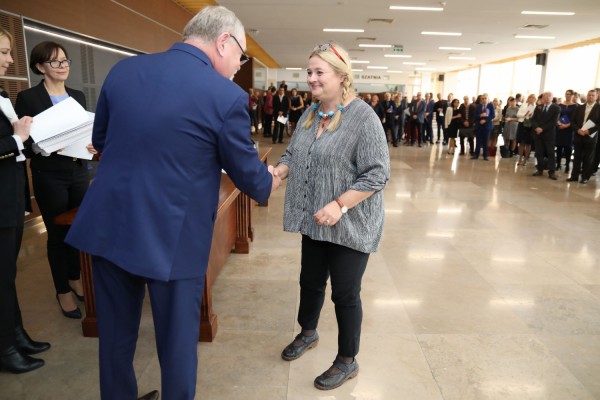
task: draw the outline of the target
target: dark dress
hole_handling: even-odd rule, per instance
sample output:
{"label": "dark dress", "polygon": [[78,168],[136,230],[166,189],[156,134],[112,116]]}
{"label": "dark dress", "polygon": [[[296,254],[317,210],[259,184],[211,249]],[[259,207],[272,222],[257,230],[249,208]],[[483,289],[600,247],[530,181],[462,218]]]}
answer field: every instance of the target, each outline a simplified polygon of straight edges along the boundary
{"label": "dark dress", "polygon": [[[572,147],[574,131],[572,126],[564,129],[556,129],[556,146],[567,147]],[[560,110],[560,114],[559,121],[563,120],[564,122],[564,117],[568,118],[568,121],[572,121],[573,112],[578,105],[576,104],[572,104],[568,106],[563,104],[559,104]]]}
{"label": "dark dress", "polygon": [[[448,138],[457,138],[458,134],[458,130],[460,129],[461,123],[461,118],[453,118],[447,129]],[[460,110],[460,108],[453,109],[453,117],[459,114],[460,114]]]}
{"label": "dark dress", "polygon": [[[290,111],[289,118],[290,122],[297,123],[299,119],[303,112],[303,109],[298,109],[296,110],[292,110]],[[297,95],[298,96],[295,96],[291,97],[291,107],[300,107],[301,103],[301,97]]]}

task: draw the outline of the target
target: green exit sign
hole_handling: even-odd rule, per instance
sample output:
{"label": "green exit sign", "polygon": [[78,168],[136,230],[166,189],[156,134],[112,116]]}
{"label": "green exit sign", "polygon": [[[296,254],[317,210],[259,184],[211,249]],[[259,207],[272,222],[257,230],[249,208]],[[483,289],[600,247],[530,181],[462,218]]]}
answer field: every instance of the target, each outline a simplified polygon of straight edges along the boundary
{"label": "green exit sign", "polygon": [[394,51],[392,52],[399,53],[403,53],[404,47],[403,49],[403,45],[394,45],[392,50]]}

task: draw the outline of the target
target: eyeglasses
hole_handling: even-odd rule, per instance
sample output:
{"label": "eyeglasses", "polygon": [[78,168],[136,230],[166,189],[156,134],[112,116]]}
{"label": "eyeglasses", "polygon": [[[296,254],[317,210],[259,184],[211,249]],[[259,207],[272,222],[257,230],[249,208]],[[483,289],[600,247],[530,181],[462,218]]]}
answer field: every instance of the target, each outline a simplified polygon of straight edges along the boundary
{"label": "eyeglasses", "polygon": [[50,64],[51,67],[57,69],[62,67],[64,63],[65,67],[70,67],[72,61],[73,60],[67,59],[59,61],[60,60],[52,60],[44,62],[45,63]]}
{"label": "eyeglasses", "polygon": [[244,64],[248,61],[250,60],[250,58],[245,52],[239,42],[236,38],[235,36],[230,34],[230,37],[233,38],[236,43],[240,49],[242,54],[241,53],[240,60],[240,66]]}
{"label": "eyeglasses", "polygon": [[332,43],[327,43],[316,46],[313,51],[325,52],[329,49],[331,49],[338,58],[345,64],[347,63],[344,60],[335,48]]}

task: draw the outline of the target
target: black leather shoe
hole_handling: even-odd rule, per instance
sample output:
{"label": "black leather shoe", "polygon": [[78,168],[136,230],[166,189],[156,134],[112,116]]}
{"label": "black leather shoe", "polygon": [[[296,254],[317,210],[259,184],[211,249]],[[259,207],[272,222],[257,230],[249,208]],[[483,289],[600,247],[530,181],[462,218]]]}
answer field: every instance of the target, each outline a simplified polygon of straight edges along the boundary
{"label": "black leather shoe", "polygon": [[585,184],[587,184],[589,181],[589,179],[587,179],[583,178],[580,183]]}
{"label": "black leather shoe", "polygon": [[485,156],[483,160],[488,161],[490,160],[486,157]]}
{"label": "black leather shoe", "polygon": [[543,172],[539,170],[535,170],[537,171],[531,175],[534,176],[542,176],[543,174]]}
{"label": "black leather shoe", "polygon": [[58,294],[56,294],[56,298],[60,308],[64,316],[68,318],[77,319],[81,319],[82,315],[81,310],[77,306],[75,310],[67,311],[63,309],[59,299]]}
{"label": "black leather shoe", "polygon": [[81,295],[77,294],[77,292],[71,287],[70,289],[71,291],[80,302],[84,302],[85,298],[84,299],[84,295]]}
{"label": "black leather shoe", "polygon": [[548,176],[549,178],[549,179],[553,180],[557,180],[557,177],[555,173],[553,172],[549,172]]}
{"label": "black leather shoe", "polygon": [[472,156],[469,158],[474,160],[478,159],[478,156]]}
{"label": "black leather shoe", "polygon": [[569,182],[578,182],[578,178],[576,177],[569,177],[571,178],[567,178],[566,181]]}
{"label": "black leather shoe", "polygon": [[44,342],[39,342],[32,340],[22,326],[15,329],[15,338],[16,348],[23,354],[27,355],[36,354],[47,350],[51,347],[50,343]]}
{"label": "black leather shoe", "polygon": [[45,364],[43,360],[30,357],[30,356],[22,354],[14,345],[0,351],[0,371],[7,371],[13,373],[25,373],[41,367]]}
{"label": "black leather shoe", "polygon": [[137,399],[140,400],[158,400],[159,398],[159,391],[155,390],[152,391]]}
{"label": "black leather shoe", "polygon": [[[303,355],[306,350],[316,347],[318,343],[319,339],[318,332],[317,334],[316,330],[313,336],[305,336],[300,333],[295,337],[294,341],[287,346],[284,349],[281,354],[282,358],[287,361],[291,361],[296,359]],[[295,340],[300,340],[304,343],[298,346],[294,345]]]}
{"label": "black leather shoe", "polygon": [[336,359],[333,363],[333,367],[338,368],[341,372],[337,374],[330,373],[329,369],[315,379],[314,383],[315,387],[321,390],[328,390],[336,388],[342,385],[344,382],[357,376],[359,370],[359,366],[355,358],[350,365]]}

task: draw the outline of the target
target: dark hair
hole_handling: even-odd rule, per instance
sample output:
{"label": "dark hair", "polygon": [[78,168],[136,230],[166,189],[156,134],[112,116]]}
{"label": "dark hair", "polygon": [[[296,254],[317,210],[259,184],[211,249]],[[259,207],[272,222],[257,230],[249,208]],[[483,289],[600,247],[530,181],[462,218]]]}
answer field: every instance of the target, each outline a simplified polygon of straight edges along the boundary
{"label": "dark hair", "polygon": [[44,75],[36,66],[38,64],[42,64],[47,61],[50,61],[55,54],[57,54],[59,49],[63,51],[68,60],[68,55],[67,51],[64,46],[58,43],[51,41],[45,41],[38,44],[33,48],[31,52],[29,64],[30,68],[34,74],[40,75]]}
{"label": "dark hair", "polygon": [[451,101],[451,106],[454,107],[454,103],[457,102],[455,103],[460,104],[460,102],[458,98],[456,98]]}

